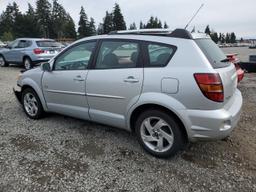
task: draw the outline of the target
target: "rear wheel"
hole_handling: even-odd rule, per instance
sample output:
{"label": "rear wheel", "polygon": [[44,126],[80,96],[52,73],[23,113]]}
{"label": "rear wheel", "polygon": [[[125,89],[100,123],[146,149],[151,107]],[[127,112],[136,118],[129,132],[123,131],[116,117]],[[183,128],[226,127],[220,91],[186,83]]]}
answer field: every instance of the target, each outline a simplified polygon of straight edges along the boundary
{"label": "rear wheel", "polygon": [[30,58],[26,57],[25,59],[24,57],[23,64],[25,69],[28,70],[32,68],[33,68],[33,66],[32,62]]}
{"label": "rear wheel", "polygon": [[183,149],[185,143],[185,139],[182,133],[180,125],[176,121],[176,119],[164,112],[160,110],[149,110],[142,113],[139,117],[136,122],[135,127],[136,134],[141,145],[146,151],[153,155],[157,157],[163,158],[167,158],[175,155],[179,150]]}
{"label": "rear wheel", "polygon": [[30,88],[28,88],[23,91],[22,92],[22,102],[23,108],[28,117],[32,119],[39,119],[43,116],[44,112],[41,102],[39,98],[34,90]]}
{"label": "rear wheel", "polygon": [[6,61],[4,57],[1,55],[0,56],[0,66],[3,67],[8,67],[9,65]]}

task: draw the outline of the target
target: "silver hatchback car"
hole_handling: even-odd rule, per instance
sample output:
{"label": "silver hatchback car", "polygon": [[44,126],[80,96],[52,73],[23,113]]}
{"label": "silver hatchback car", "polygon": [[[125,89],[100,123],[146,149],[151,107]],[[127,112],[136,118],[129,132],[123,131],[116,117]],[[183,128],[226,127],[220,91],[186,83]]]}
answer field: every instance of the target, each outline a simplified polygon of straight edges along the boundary
{"label": "silver hatchback car", "polygon": [[172,32],[168,30],[146,30],[114,32],[108,35],[90,37],[78,41],[68,47],[47,63],[42,64],[41,67],[29,70],[19,76],[15,93],[22,104],[25,112],[31,119],[40,119],[45,112],[53,112],[78,118],[97,122],[124,129],[134,132],[143,148],[152,155],[159,157],[169,157],[174,155],[185,146],[188,141],[220,139],[228,137],[239,120],[242,104],[242,97],[240,92],[237,88],[237,77],[236,70],[216,44],[207,35],[191,33],[183,29],[177,29]]}
{"label": "silver hatchback car", "polygon": [[13,64],[23,65],[26,69],[30,69],[36,64],[43,62],[48,61],[58,53],[60,52],[61,48],[60,44],[55,41],[51,39],[26,38],[19,38],[14,41],[4,48],[0,50],[0,66],[3,67],[7,67],[10,63]]}

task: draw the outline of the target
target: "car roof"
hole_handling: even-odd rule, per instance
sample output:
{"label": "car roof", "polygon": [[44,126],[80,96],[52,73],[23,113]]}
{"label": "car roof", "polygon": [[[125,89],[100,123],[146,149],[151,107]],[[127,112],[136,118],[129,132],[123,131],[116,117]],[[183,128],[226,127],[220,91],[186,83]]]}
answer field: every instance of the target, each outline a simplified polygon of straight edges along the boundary
{"label": "car roof", "polygon": [[38,41],[55,41],[52,39],[38,38],[19,38],[15,40],[25,40]]}
{"label": "car roof", "polygon": [[108,39],[118,38],[121,39],[130,39],[139,40],[152,41],[165,42],[172,39],[173,40],[187,40],[204,39],[208,39],[211,37],[207,34],[203,33],[192,33],[184,29],[174,29],[176,30],[172,31],[169,29],[141,29],[137,30],[133,30],[117,31],[113,31],[106,35],[100,35],[96,36],[88,37],[78,40],[78,42],[84,41],[87,40]]}

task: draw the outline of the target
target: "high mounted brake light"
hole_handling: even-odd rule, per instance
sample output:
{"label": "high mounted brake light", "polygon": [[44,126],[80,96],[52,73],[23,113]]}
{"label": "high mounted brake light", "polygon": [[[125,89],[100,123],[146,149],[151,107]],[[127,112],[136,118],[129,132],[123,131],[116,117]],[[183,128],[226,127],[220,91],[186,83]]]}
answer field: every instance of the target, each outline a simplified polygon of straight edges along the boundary
{"label": "high mounted brake light", "polygon": [[193,75],[200,89],[204,95],[204,96],[213,101],[218,102],[223,102],[224,100],[224,91],[221,79],[218,73],[197,73]]}

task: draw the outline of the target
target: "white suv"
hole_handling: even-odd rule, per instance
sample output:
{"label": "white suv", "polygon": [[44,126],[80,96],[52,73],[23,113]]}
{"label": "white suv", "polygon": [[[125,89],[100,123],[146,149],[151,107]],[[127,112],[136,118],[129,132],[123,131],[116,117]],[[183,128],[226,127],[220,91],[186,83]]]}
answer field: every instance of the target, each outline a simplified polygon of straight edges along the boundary
{"label": "white suv", "polygon": [[160,157],[168,157],[177,153],[189,141],[220,139],[227,137],[236,125],[239,119],[242,105],[241,93],[237,88],[237,76],[235,67],[228,60],[215,43],[206,34],[193,34],[183,29],[177,29],[172,32],[168,30],[146,30],[114,32],[108,35],[98,36],[82,39],[68,47],[47,63],[42,64],[41,67],[26,71],[18,79],[18,90],[15,90],[16,95],[21,102],[25,112],[30,118],[35,119],[41,118],[44,112],[54,112],[86,120],[90,120],[135,132],[142,147],[151,154]]}

